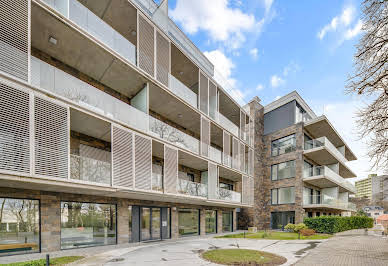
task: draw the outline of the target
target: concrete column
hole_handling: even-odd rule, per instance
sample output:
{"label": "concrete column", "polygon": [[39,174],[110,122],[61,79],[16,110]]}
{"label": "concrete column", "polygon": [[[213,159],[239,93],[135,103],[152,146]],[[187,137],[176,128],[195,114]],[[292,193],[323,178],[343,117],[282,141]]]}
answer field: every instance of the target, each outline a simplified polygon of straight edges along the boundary
{"label": "concrete column", "polygon": [[128,204],[126,200],[120,199],[117,205],[117,240],[118,244],[128,243],[129,241],[129,215]]}
{"label": "concrete column", "polygon": [[219,210],[217,212],[217,233],[221,233],[223,232],[222,229],[222,212],[223,211]]}
{"label": "concrete column", "polygon": [[59,251],[61,247],[60,246],[60,231],[61,227],[60,222],[61,217],[60,216],[61,212],[60,207],[60,200],[57,196],[48,194],[44,194],[42,193],[40,202],[41,218],[41,251],[46,252]]}
{"label": "concrete column", "polygon": [[171,210],[171,237],[172,239],[176,239],[179,238],[178,218],[178,212],[176,207],[172,207]]}
{"label": "concrete column", "polygon": [[206,220],[205,209],[200,209],[200,235],[202,236],[206,235]]}

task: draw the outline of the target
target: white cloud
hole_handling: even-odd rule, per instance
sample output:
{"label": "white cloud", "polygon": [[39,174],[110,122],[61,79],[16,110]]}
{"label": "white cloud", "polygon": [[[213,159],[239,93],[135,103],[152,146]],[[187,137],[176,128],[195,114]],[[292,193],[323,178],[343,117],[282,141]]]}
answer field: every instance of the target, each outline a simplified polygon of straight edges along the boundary
{"label": "white cloud", "polygon": [[283,85],[285,82],[285,80],[280,77],[276,75],[272,75],[270,79],[270,83],[273,88],[276,88]]}
{"label": "white cloud", "polygon": [[260,91],[265,87],[261,84],[258,84],[256,88],[256,91]]}
{"label": "white cloud", "polygon": [[347,27],[351,24],[355,17],[356,10],[353,6],[349,6],[345,8],[344,8],[341,14],[338,15],[331,19],[331,22],[326,25],[318,32],[317,36],[321,41],[329,32],[333,32],[336,31],[341,28],[341,29],[345,29]]}
{"label": "white cloud", "polygon": [[240,8],[233,8],[229,6],[229,0],[199,0],[193,1],[181,0],[177,0],[176,7],[168,12],[173,19],[181,24],[184,30],[190,34],[194,34],[201,30],[206,31],[213,41],[217,41],[224,42],[227,47],[231,49],[238,49],[246,39],[244,33],[251,31],[258,30],[259,22],[256,22],[254,15],[245,13]]}
{"label": "white cloud", "polygon": [[258,57],[258,49],[256,48],[254,48],[250,50],[249,53],[253,58],[255,61]]}
{"label": "white cloud", "polygon": [[272,6],[273,2],[273,0],[264,0],[265,13],[268,14]]}
{"label": "white cloud", "polygon": [[287,74],[294,73],[295,73],[299,71],[300,69],[300,67],[296,62],[292,61],[285,67],[284,66],[283,72],[283,76],[285,77],[289,75]]}
{"label": "white cloud", "polygon": [[357,24],[352,28],[348,29],[345,33],[345,39],[347,40],[351,39],[361,33],[363,24],[362,20],[358,20]]}

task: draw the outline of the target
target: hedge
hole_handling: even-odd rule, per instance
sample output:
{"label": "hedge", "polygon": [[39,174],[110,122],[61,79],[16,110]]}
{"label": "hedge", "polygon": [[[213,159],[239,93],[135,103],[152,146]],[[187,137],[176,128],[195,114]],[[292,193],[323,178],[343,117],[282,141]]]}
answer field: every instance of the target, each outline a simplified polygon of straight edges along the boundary
{"label": "hedge", "polygon": [[335,216],[318,216],[320,217],[309,218],[305,218],[304,221],[308,228],[313,229],[319,233],[326,233],[331,234],[335,233],[354,229],[371,228],[373,227],[373,218],[362,216],[353,216],[349,217]]}

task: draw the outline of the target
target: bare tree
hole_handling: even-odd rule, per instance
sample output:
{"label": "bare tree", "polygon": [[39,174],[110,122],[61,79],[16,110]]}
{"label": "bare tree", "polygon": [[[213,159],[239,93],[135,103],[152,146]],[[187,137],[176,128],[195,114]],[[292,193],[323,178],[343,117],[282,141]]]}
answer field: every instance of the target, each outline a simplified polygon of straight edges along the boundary
{"label": "bare tree", "polygon": [[368,155],[374,163],[372,168],[388,170],[388,0],[365,0],[362,4],[363,19],[363,35],[356,46],[357,50],[354,64],[355,72],[349,79],[347,85],[347,92],[354,93],[372,98],[372,102],[357,113],[359,130],[361,138],[367,137],[369,149]]}

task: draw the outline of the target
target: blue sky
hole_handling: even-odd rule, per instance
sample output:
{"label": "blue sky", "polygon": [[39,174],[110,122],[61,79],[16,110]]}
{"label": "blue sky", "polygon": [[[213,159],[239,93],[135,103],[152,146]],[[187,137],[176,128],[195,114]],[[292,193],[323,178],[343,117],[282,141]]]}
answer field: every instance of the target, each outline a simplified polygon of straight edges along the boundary
{"label": "blue sky", "polygon": [[318,115],[326,114],[358,157],[360,161],[349,163],[360,179],[370,172],[370,163],[366,156],[366,145],[356,137],[355,112],[360,105],[360,100],[344,93],[346,80],[353,69],[353,56],[356,44],[361,34],[361,1],[353,0],[342,0],[320,1],[302,0],[296,1],[253,0],[169,0],[169,15],[212,62],[233,88],[232,95],[241,102],[247,102],[254,96],[260,96],[264,105],[296,89]]}

